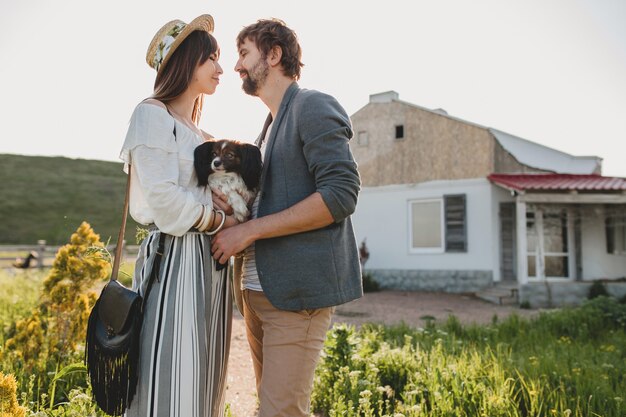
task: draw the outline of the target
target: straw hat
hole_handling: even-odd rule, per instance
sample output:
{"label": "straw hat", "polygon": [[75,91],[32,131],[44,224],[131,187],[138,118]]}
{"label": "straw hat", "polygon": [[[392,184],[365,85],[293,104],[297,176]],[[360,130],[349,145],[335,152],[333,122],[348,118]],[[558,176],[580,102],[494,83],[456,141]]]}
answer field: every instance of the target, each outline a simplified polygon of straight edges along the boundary
{"label": "straw hat", "polygon": [[206,31],[207,33],[212,34],[214,27],[214,21],[211,15],[205,14],[196,18],[188,24],[178,20],[173,20],[165,24],[156,34],[150,43],[146,56],[146,61],[150,67],[154,68],[158,73],[165,65],[176,49],[186,38],[191,33],[196,30]]}

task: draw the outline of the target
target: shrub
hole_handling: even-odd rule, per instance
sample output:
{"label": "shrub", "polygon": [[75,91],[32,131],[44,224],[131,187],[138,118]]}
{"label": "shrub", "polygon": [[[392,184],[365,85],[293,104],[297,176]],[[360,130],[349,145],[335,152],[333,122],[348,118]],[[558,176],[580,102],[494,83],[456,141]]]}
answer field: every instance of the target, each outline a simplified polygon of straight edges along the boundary
{"label": "shrub", "polygon": [[609,294],[606,288],[605,284],[600,281],[594,281],[590,287],[588,293],[588,298],[589,300],[602,296],[609,296]]}
{"label": "shrub", "polygon": [[5,417],[25,417],[26,408],[19,406],[17,400],[17,384],[14,376],[10,374],[6,375],[0,371],[0,416]]}
{"label": "shrub", "polygon": [[380,291],[380,286],[378,282],[374,279],[371,273],[363,272],[362,275],[363,288],[364,292],[373,292]]}
{"label": "shrub", "polygon": [[[87,222],[83,222],[71,236],[70,243],[60,248],[49,272],[44,281],[39,303],[29,316],[17,321],[9,330],[2,354],[4,364],[9,363],[14,372],[20,379],[20,385],[24,386],[30,375],[36,375],[38,392],[51,392],[50,401],[53,405],[56,400],[54,389],[55,384],[50,381],[48,374],[53,374],[59,369],[70,363],[80,360],[85,338],[87,320],[91,309],[95,303],[96,297],[93,287],[107,276],[110,264],[106,260],[94,253],[105,247]],[[87,385],[83,374],[81,382],[82,386]],[[58,399],[67,399],[61,393]]]}

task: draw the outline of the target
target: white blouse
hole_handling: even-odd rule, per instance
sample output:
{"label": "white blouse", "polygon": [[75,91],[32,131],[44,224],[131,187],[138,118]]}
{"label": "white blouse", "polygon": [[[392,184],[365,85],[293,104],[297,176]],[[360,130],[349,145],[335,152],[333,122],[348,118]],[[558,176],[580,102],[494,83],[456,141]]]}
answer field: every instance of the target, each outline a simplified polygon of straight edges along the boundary
{"label": "white blouse", "polygon": [[[119,157],[125,162],[124,171],[128,173],[128,164],[132,167],[130,191],[129,211],[133,219],[143,225],[155,224],[162,232],[176,236],[181,236],[190,230],[201,214],[203,204],[212,206],[211,193],[198,186],[193,167],[194,149],[205,141],[202,137],[184,124],[174,119],[164,108],[148,103],[141,103],[136,107],[131,119],[127,135]],[[176,136],[173,135],[176,126]]]}

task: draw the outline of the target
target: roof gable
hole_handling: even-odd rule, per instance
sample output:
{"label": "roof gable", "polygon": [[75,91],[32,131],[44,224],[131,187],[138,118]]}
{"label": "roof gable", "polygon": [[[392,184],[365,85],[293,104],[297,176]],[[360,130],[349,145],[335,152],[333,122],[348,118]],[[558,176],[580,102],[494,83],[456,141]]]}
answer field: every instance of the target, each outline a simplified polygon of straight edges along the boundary
{"label": "roof gable", "polygon": [[530,167],[546,171],[551,171],[564,174],[596,174],[600,172],[602,159],[595,156],[574,156],[504,132],[489,127],[489,132],[493,135],[503,148],[511,154],[519,162]]}

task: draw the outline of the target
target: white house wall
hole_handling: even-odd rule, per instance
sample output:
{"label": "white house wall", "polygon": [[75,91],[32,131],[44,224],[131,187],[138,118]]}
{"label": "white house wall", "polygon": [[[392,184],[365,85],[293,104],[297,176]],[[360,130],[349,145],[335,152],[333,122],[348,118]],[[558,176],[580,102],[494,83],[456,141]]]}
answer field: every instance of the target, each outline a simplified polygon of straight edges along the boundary
{"label": "white house wall", "polygon": [[[498,209],[493,196],[493,187],[485,178],[464,180],[435,181],[409,185],[393,185],[377,187],[364,187],[361,192],[356,211],[352,216],[359,245],[365,239],[370,256],[365,266],[365,270],[374,271],[379,280],[388,281],[390,287],[411,289],[442,290],[456,290],[453,288],[440,288],[450,275],[455,275],[456,281],[445,286],[455,286],[462,281],[457,291],[467,290],[472,284],[473,275],[482,282],[476,284],[483,287],[499,277],[498,244]],[[424,199],[441,199],[446,195],[466,194],[466,215],[467,253],[430,253],[418,254],[409,252],[409,201]],[[426,282],[430,282],[427,288],[419,285]],[[493,274],[498,271],[497,277]]]}
{"label": "white house wall", "polygon": [[613,279],[625,277],[626,263],[626,255],[607,254],[604,218],[604,210],[602,206],[594,206],[595,215],[591,216],[583,216],[581,220],[582,250],[582,277],[584,280],[603,279]]}

